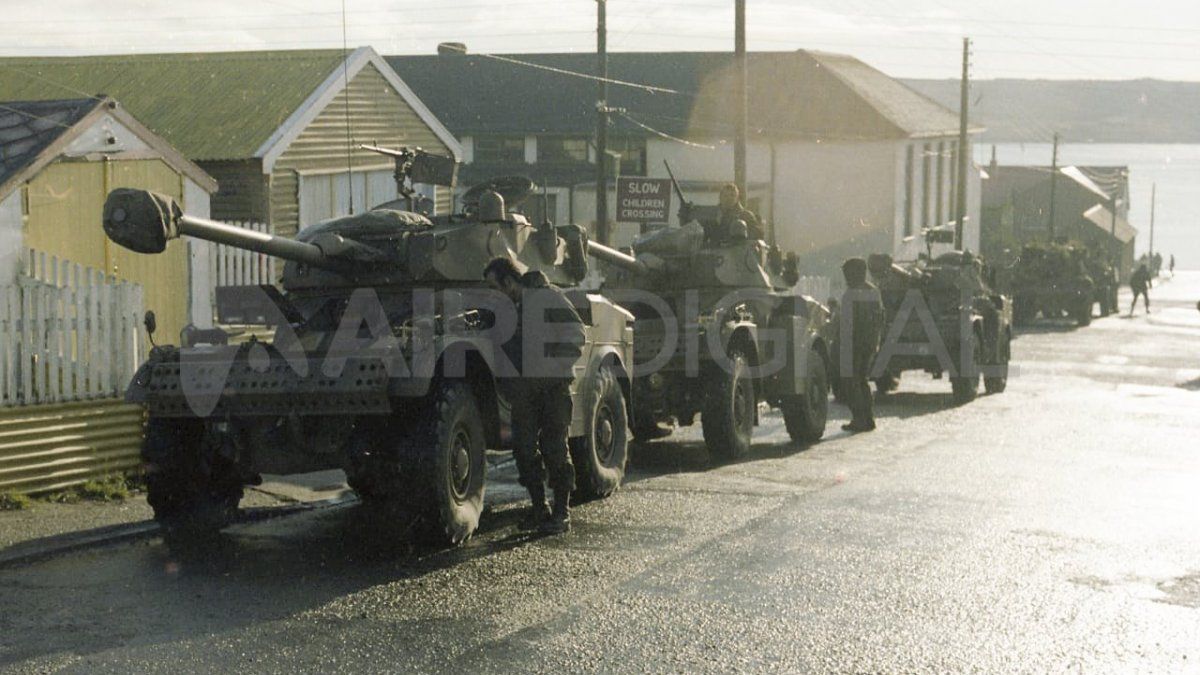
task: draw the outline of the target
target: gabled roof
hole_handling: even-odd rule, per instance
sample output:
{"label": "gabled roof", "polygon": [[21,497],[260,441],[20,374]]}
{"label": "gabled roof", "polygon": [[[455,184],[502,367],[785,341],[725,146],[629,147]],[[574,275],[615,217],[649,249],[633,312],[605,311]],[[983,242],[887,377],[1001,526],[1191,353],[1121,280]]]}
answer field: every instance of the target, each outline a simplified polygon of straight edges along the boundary
{"label": "gabled roof", "polygon": [[[1102,231],[1107,234],[1111,233],[1113,228],[1113,211],[1103,204],[1097,204],[1084,213],[1083,217]],[[1127,244],[1136,237],[1138,230],[1127,221],[1125,217],[1118,215],[1115,224],[1115,233],[1118,241]]]}
{"label": "gabled roof", "polygon": [[[101,119],[110,116],[127,129],[173,169],[189,177],[209,193],[217,191],[217,182],[168,143],[141,124],[111,98],[100,98],[39,101],[0,102],[0,198],[7,196],[15,187],[28,180],[64,153],[72,143]],[[123,150],[117,149],[111,154],[120,155]]]}
{"label": "gabled roof", "polygon": [[32,164],[42,152],[68,131],[95,107],[97,101],[90,99],[73,99],[49,101],[20,101],[0,103],[0,187]]}
{"label": "gabled roof", "polygon": [[319,100],[330,100],[344,86],[346,69],[352,78],[366,63],[374,63],[395,88],[449,146],[458,148],[452,137],[373,50],[361,47],[345,58],[341,50],[225,52],[36,58],[0,58],[0,100],[33,100],[58,99],[69,93],[92,95],[102,92],[119,100],[151,129],[193,160],[225,160],[261,157],[275,147],[278,140],[300,133],[289,128],[320,113],[311,106]]}
{"label": "gabled roof", "polygon": [[[830,139],[877,139],[951,135],[958,132],[958,115],[853,57],[801,50],[793,52],[753,52],[749,56],[750,123],[753,131],[770,135]],[[596,82],[585,79],[501,61],[482,55],[448,54],[442,55],[387,57],[389,63],[450,128],[459,134],[492,133],[540,133],[591,134],[595,121]],[[610,85],[609,105],[626,108],[631,117],[665,133],[721,138],[733,134],[732,84],[733,56],[730,52],[626,52],[609,54],[609,78],[673,89],[678,94],[654,92],[618,85]],[[589,74],[595,72],[596,60],[593,54],[519,54],[511,58],[553,68]],[[640,134],[648,133],[618,115],[613,119],[617,132]]]}

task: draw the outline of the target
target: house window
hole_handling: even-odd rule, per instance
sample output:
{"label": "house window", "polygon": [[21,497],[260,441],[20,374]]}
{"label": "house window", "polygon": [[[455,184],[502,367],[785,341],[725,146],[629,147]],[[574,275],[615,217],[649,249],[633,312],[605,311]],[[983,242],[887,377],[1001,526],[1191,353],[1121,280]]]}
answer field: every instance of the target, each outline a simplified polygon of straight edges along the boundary
{"label": "house window", "polygon": [[608,151],[621,154],[619,175],[634,176],[644,176],[646,172],[646,141],[642,138],[625,137],[627,138],[609,138]]}
{"label": "house window", "polygon": [[947,188],[946,179],[945,144],[940,141],[937,146],[937,153],[936,157],[937,165],[937,170],[936,219],[935,226],[939,227],[946,223],[944,216],[944,209],[945,195]]}
{"label": "house window", "polygon": [[300,179],[299,208],[300,227],[303,228],[333,218],[350,214],[351,183],[353,187],[353,204],[355,213],[363,213],[373,207],[399,198],[392,169],[377,170],[354,172],[352,182],[349,174],[343,172],[328,174],[302,175]]}
{"label": "house window", "polygon": [[538,162],[588,162],[588,139],[581,137],[538,137]]}
{"label": "house window", "polygon": [[496,164],[523,164],[525,160],[524,148],[525,140],[523,136],[480,136],[474,138],[474,161],[479,163]]}
{"label": "house window", "polygon": [[911,236],[913,232],[914,185],[915,173],[914,160],[914,146],[907,144],[906,151],[904,176],[905,184],[904,211],[904,236]]}
{"label": "house window", "polygon": [[921,226],[925,228],[930,226],[931,207],[931,192],[934,188],[931,178],[932,170],[932,146],[928,143],[923,145],[922,158],[922,199]]}

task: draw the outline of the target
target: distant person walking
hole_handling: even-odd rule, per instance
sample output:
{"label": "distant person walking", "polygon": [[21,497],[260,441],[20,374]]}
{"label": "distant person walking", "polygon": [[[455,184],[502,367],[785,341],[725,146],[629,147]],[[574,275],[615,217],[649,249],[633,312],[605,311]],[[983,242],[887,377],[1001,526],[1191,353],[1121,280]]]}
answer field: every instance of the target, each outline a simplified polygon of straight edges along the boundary
{"label": "distant person walking", "polygon": [[1172,278],[1174,275],[1175,262],[1175,258],[1172,253],[1169,258],[1169,271]]}
{"label": "distant person walking", "polygon": [[1146,264],[1141,264],[1134,272],[1130,279],[1130,287],[1134,293],[1129,315],[1133,316],[1134,309],[1139,295],[1143,298],[1146,314],[1150,313],[1148,293],[1150,285],[1150,274]]}

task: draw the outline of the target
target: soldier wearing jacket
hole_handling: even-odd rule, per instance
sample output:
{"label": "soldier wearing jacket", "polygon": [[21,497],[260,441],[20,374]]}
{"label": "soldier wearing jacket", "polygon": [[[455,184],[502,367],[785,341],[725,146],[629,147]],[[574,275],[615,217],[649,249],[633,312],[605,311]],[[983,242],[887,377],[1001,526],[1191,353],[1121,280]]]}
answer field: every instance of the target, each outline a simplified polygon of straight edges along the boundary
{"label": "soldier wearing jacket", "polygon": [[[501,257],[491,260],[483,275],[490,286],[504,293],[516,305],[517,331],[503,346],[503,352],[515,369],[515,375],[501,383],[511,405],[514,451],[520,482],[530,493],[532,509],[521,525],[522,529],[558,533],[569,530],[569,497],[575,486],[575,474],[569,453],[568,438],[572,412],[572,400],[569,388],[574,376],[573,366],[580,356],[586,339],[582,321],[567,296],[551,285],[540,271],[521,273],[510,258]],[[547,480],[554,495],[553,511],[548,507],[546,491]]]}
{"label": "soldier wearing jacket", "polygon": [[843,426],[844,430],[855,432],[871,431],[875,429],[873,402],[868,380],[873,363],[880,346],[884,322],[884,311],[880,294],[877,288],[866,280],[867,262],[861,258],[852,258],[845,261],[842,268],[847,287],[841,299],[841,322],[839,326],[842,353],[837,356],[842,359],[842,384],[852,416],[851,422]]}

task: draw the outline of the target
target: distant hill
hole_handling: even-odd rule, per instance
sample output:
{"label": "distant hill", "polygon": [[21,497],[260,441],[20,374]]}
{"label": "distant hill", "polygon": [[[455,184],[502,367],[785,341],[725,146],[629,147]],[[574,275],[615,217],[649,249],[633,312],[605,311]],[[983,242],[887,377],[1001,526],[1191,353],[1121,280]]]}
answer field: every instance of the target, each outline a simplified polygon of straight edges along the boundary
{"label": "distant hill", "polygon": [[[1000,80],[975,80],[972,89],[973,121],[989,128],[983,136],[983,141],[1033,141],[1048,142],[1053,131],[1058,131],[1067,142],[1128,143],[1200,143],[1200,83],[1151,80],[1117,81]],[[959,82],[955,80],[904,80],[906,84],[957,112],[959,106]]]}

